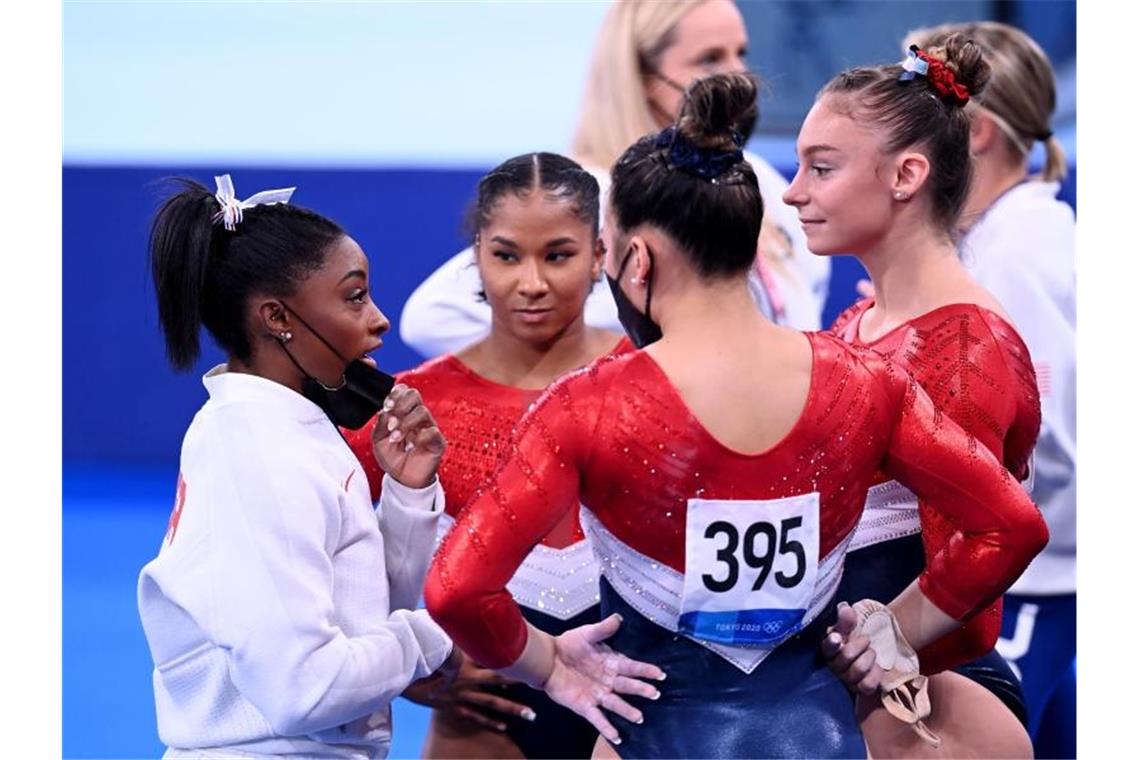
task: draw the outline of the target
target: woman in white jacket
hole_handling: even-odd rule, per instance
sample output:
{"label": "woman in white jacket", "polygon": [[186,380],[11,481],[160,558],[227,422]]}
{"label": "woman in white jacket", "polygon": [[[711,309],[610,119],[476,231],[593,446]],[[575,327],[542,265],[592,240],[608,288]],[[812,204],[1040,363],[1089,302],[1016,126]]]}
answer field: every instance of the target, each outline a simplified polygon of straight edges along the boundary
{"label": "woman in white jacket", "polygon": [[[199,331],[204,325],[228,357],[203,378],[210,397],[190,425],[183,443],[175,507],[157,557],[143,568],[138,587],[140,614],[155,667],[153,676],[159,734],[170,758],[296,756],[371,758],[386,756],[391,740],[390,702],[415,680],[438,674],[441,689],[453,677],[462,656],[424,610],[416,610],[445,498],[436,475],[446,442],[415,390],[393,383],[366,354],[378,348],[389,323],[369,298],[367,257],[335,222],[287,203],[293,190],[267,191],[238,202],[228,176],[219,177],[216,195],[191,180],[158,211],[151,235],[151,265],[168,356],[176,369],[190,369],[199,353]],[[601,674],[607,656],[594,629],[576,629],[555,639],[555,647],[573,647],[578,684],[608,692],[612,689],[580,670]],[[367,478],[336,426],[357,429],[379,413],[372,450],[385,472],[378,508],[374,510]]]}
{"label": "woman in white jacket", "polygon": [[[609,185],[609,168],[631,143],[672,123],[679,112],[685,87],[703,75],[746,70],[747,30],[733,0],[619,0],[609,9],[599,33],[570,154],[599,180],[604,205]],[[762,312],[777,322],[805,330],[819,329],[830,277],[830,261],[810,254],[794,209],[781,201],[788,182],[761,157],[745,153],[758,178],[765,211],[750,288]],[[414,291],[404,306],[399,330],[403,341],[427,357],[458,351],[488,334],[491,318],[490,308],[476,296],[481,289],[471,247],[450,258]],[[585,319],[588,325],[621,332],[612,295],[606,288],[595,288],[585,305]],[[753,124],[741,124],[742,132],[749,133]]]}

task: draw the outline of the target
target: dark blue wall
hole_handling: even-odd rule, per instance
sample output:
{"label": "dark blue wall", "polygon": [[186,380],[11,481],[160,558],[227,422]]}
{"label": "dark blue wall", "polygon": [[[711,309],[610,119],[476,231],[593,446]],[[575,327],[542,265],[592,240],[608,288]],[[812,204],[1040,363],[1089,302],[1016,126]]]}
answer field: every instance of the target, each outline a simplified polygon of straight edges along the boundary
{"label": "dark blue wall", "polygon": [[[146,262],[146,239],[150,217],[164,193],[157,181],[172,175],[189,175],[213,188],[213,175],[228,169],[65,167],[63,177],[63,457],[70,462],[141,464],[176,463],[183,433],[206,396],[199,377],[223,356],[207,341],[203,358],[192,372],[176,375],[165,362]],[[372,266],[374,299],[395,325],[407,295],[433,269],[465,245],[460,224],[481,172],[470,170],[317,170],[252,168],[232,171],[239,198],[267,188],[297,185],[294,202],[316,209],[340,222],[368,253]],[[825,324],[854,300],[854,282],[863,274],[858,262],[849,258],[836,258]],[[394,328],[377,356],[382,366],[394,372],[417,364],[421,358],[401,342]],[[1070,176],[1063,194],[1072,200],[1076,176]]]}

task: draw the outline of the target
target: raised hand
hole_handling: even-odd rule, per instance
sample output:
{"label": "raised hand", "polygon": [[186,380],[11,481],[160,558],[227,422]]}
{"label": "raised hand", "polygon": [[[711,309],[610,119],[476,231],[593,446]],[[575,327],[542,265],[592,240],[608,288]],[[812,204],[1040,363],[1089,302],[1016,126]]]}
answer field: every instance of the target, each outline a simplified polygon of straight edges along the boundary
{"label": "raised hand", "polygon": [[421,488],[430,484],[435,478],[446,443],[431,414],[423,404],[419,391],[402,384],[396,384],[385,401],[373,431],[372,440],[374,454],[382,469],[402,484],[414,488]]}
{"label": "raised hand", "polygon": [[554,668],[542,687],[552,699],[587,719],[612,744],[620,744],[620,736],[600,708],[609,710],[634,723],[641,723],[643,719],[641,712],[628,703],[620,694],[633,694],[651,699],[659,699],[660,693],[654,686],[639,679],[665,680],[665,673],[654,665],[633,660],[614,651],[602,642],[616,633],[621,623],[620,615],[615,614],[598,623],[575,628],[554,639]]}

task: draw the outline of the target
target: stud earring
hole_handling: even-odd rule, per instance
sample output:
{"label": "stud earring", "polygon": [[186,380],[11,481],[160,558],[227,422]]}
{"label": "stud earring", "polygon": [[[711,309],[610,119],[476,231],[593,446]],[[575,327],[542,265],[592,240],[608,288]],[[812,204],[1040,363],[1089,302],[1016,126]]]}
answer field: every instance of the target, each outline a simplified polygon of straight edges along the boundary
{"label": "stud earring", "polygon": [[293,337],[291,332],[287,331],[284,331],[279,334],[279,340],[284,343],[291,341]]}
{"label": "stud earring", "polygon": [[894,196],[895,199],[901,201],[905,201],[910,199],[910,194],[902,191],[895,191]]}

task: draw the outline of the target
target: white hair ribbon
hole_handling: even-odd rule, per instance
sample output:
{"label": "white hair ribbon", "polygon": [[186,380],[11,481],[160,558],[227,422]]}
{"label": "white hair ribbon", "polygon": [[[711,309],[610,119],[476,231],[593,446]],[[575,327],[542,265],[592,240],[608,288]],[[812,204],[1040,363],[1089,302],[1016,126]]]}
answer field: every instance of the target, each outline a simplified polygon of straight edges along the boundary
{"label": "white hair ribbon", "polygon": [[214,223],[222,219],[226,231],[234,231],[237,224],[241,222],[243,217],[243,210],[260,205],[270,205],[280,203],[288,203],[296,187],[260,191],[244,201],[239,201],[236,196],[231,178],[229,174],[214,177],[218,188],[215,197],[223,208],[213,219]]}
{"label": "white hair ribbon", "polygon": [[901,63],[904,73],[900,76],[900,80],[905,81],[913,80],[917,76],[926,76],[928,72],[929,66],[928,62],[918,57],[916,52],[917,48],[914,45],[907,53],[907,58]]}

